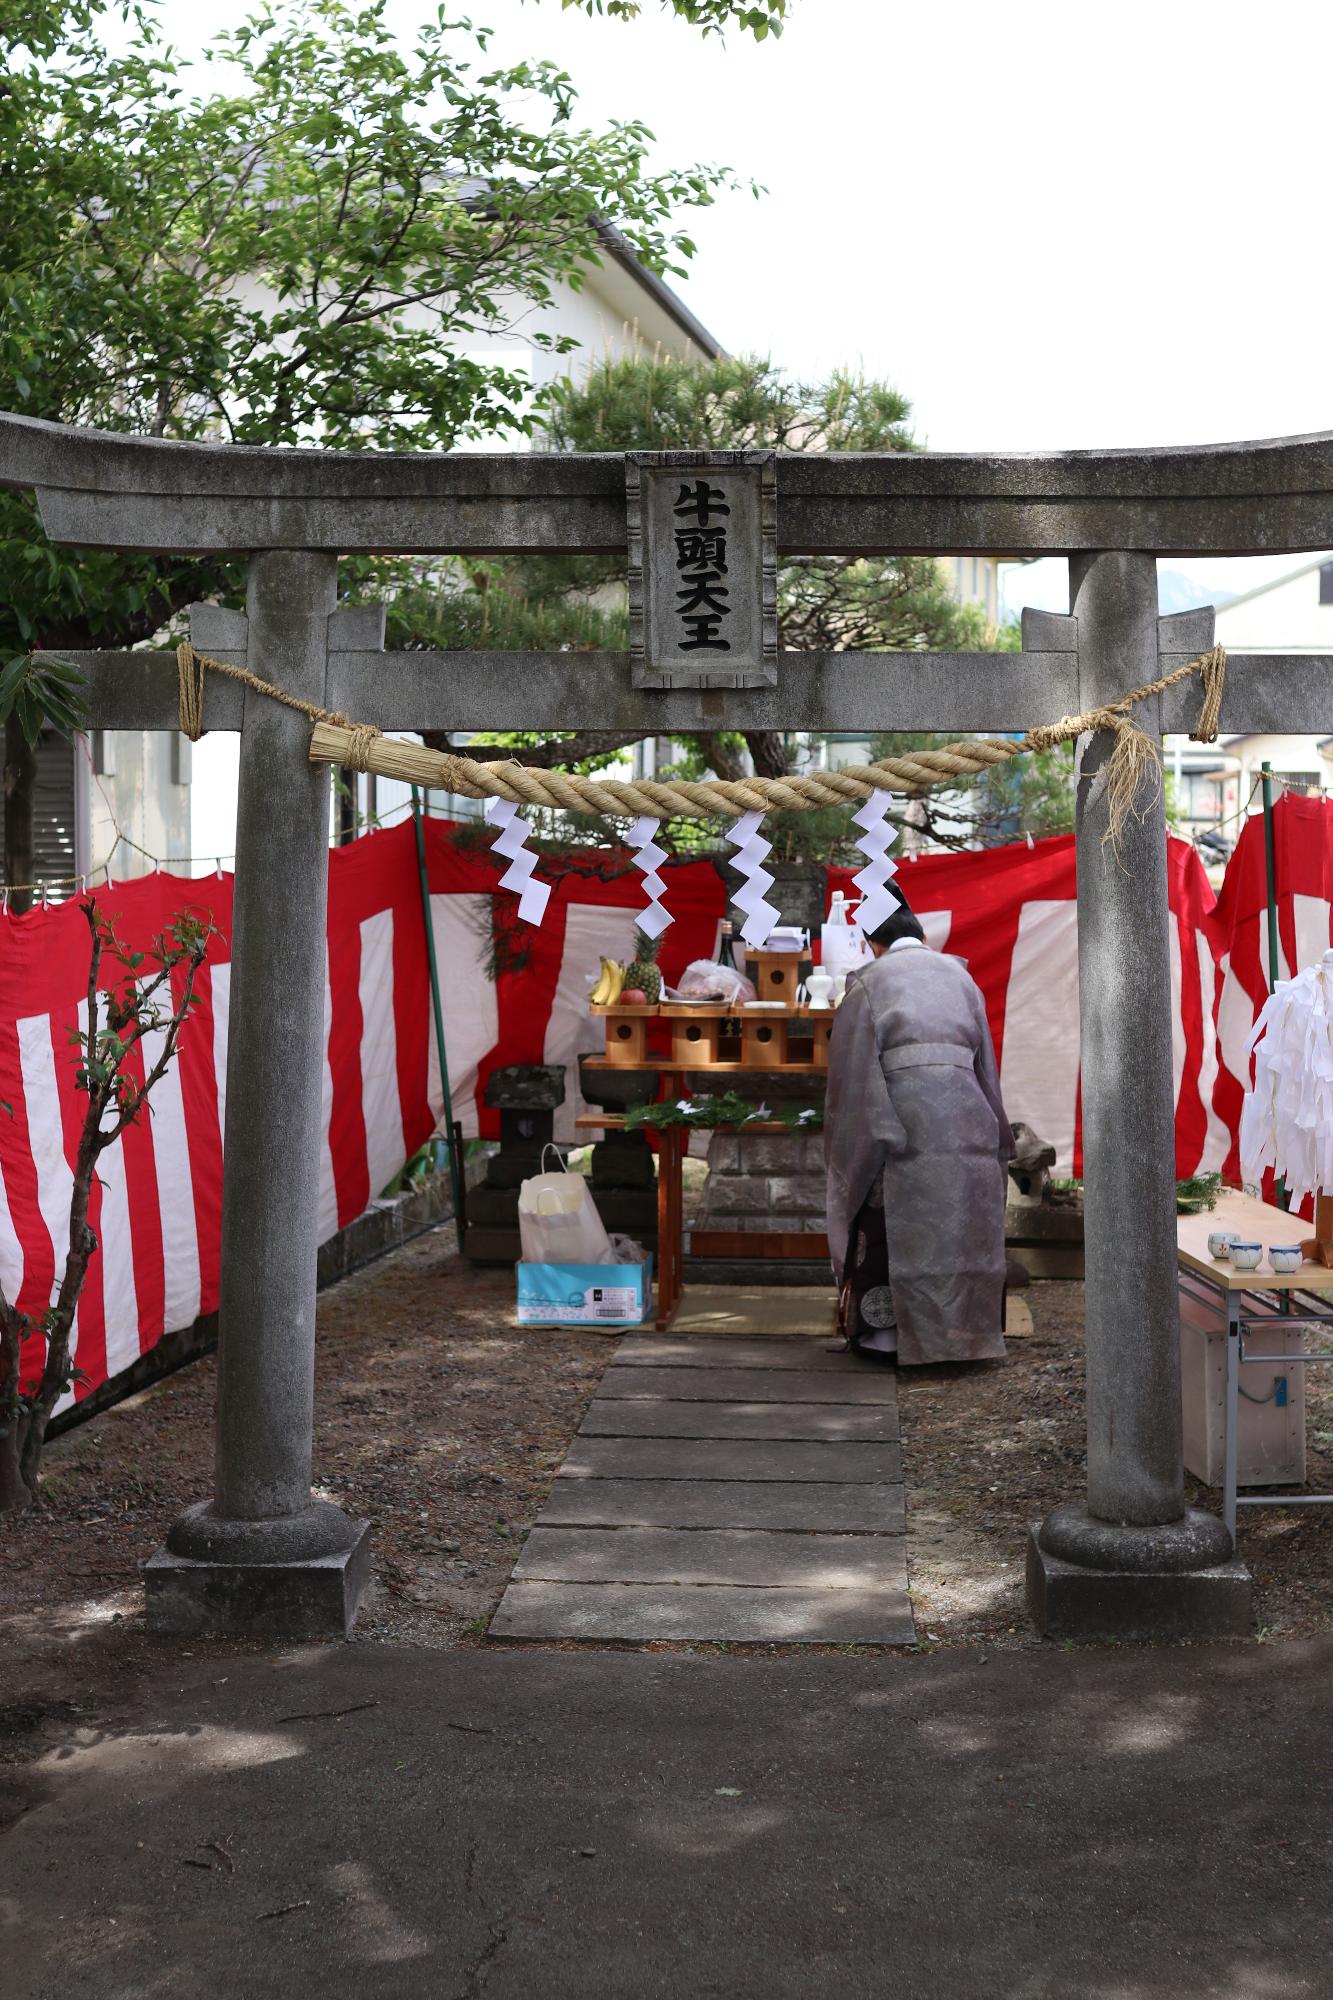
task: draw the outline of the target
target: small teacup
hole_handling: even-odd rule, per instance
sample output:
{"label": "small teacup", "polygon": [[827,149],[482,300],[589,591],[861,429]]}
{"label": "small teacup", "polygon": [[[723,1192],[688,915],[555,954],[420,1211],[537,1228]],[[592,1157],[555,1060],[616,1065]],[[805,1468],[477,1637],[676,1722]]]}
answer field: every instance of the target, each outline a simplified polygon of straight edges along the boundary
{"label": "small teacup", "polygon": [[1262,1246],[1256,1242],[1245,1242],[1234,1240],[1230,1243],[1229,1256],[1234,1267],[1241,1270],[1251,1270],[1258,1267],[1262,1253]]}
{"label": "small teacup", "polygon": [[1221,1230],[1209,1233],[1207,1240],[1209,1255],[1219,1261],[1229,1260],[1231,1247],[1236,1240],[1236,1232]]}
{"label": "small teacup", "polygon": [[1275,1273],[1288,1274],[1296,1272],[1304,1261],[1303,1251],[1300,1245],[1289,1245],[1279,1246],[1269,1245],[1268,1250],[1268,1259],[1270,1266]]}

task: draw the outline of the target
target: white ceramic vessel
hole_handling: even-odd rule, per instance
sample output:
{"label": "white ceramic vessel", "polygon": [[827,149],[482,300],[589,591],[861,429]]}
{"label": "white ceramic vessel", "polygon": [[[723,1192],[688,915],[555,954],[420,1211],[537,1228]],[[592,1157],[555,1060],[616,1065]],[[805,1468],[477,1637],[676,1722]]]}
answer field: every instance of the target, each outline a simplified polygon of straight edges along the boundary
{"label": "white ceramic vessel", "polygon": [[828,973],[817,969],[810,974],[806,982],[809,1006],[814,1010],[828,1010],[835,983]]}

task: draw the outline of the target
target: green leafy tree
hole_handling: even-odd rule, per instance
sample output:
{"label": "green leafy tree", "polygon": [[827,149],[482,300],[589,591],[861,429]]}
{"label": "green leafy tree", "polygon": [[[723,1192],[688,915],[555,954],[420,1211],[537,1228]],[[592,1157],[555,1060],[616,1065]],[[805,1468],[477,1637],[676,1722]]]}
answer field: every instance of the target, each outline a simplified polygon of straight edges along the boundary
{"label": "green leafy tree", "polygon": [[[752,34],[757,42],[781,34],[787,10],[787,0],[762,0],[762,5],[746,4],[746,0],[661,0],[662,8],[701,28],[704,34],[722,34],[730,25]],[[577,9],[591,16],[599,15],[626,20],[637,18],[643,11],[643,0],[561,0],[562,11]]]}
{"label": "green leafy tree", "polygon": [[[545,413],[522,370],[468,356],[475,338],[517,329],[534,345],[564,352],[572,343],[532,318],[562,286],[581,288],[613,228],[653,270],[678,272],[693,247],[675,217],[709,203],[730,177],[715,167],[649,172],[650,132],[634,119],[581,129],[571,79],[550,62],[487,65],[488,31],[440,14],[405,45],[385,23],[385,0],[271,3],[210,44],[199,72],[183,70],[147,14],[131,9],[129,48],[111,56],[99,32],[117,0],[36,0],[0,27],[5,76],[0,92],[0,407],[30,416],[162,437],[390,449],[445,448],[482,434],[529,432]],[[237,570],[217,563],[69,552],[49,544],[28,498],[0,493],[0,674],[6,678],[6,879],[30,881],[33,762],[24,713],[69,727],[39,653],[134,645],[150,639],[192,597],[237,601]],[[708,28],[722,10],[680,8]]]}

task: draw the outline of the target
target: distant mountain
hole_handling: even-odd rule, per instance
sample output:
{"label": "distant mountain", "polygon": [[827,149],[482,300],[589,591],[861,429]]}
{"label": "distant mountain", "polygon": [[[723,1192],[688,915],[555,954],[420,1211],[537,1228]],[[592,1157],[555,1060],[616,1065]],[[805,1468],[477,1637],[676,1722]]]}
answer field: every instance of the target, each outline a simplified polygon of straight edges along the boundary
{"label": "distant mountain", "polygon": [[1219,608],[1230,601],[1237,593],[1208,587],[1181,572],[1164,568],[1159,565],[1158,576],[1159,611],[1165,615],[1209,605]]}

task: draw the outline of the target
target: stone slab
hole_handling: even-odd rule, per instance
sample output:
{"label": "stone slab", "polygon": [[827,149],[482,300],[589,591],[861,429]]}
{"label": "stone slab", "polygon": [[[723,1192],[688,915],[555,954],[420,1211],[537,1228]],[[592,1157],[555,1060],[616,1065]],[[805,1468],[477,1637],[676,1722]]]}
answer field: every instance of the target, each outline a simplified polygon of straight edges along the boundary
{"label": "stone slab", "polygon": [[631,1479],[727,1482],[812,1482],[836,1484],[875,1484],[898,1481],[901,1476],[900,1448],[895,1444],[830,1443],[597,1438],[580,1435],[574,1440],[559,1480]]}
{"label": "stone slab", "polygon": [[515,1639],[580,1639],[610,1641],[692,1640],[739,1643],[911,1645],[916,1640],[906,1590],[894,1587],[831,1591],[734,1587],[517,1582],[510,1585],[489,1628],[490,1636]]}
{"label": "stone slab", "polygon": [[203,1562],[180,1556],[163,1547],[144,1563],[147,1626],[152,1633],[173,1634],[286,1636],[316,1639],[347,1639],[370,1574],[370,1523],[362,1522],[356,1541],[344,1553],[302,1562],[272,1564]]}
{"label": "stone slab", "polygon": [[[754,1260],[695,1256],[687,1239],[683,1270],[687,1295],[696,1289],[727,1291],[752,1287],[754,1274]],[[827,1259],[818,1262],[808,1258],[773,1260],[765,1272],[767,1292],[786,1290],[806,1291],[822,1286],[828,1275]]]}
{"label": "stone slab", "polygon": [[1239,1559],[1197,1571],[1151,1573],[1095,1570],[1054,1557],[1039,1545],[1037,1524],[1030,1525],[1027,1556],[1027,1589],[1029,1610],[1039,1630],[1050,1637],[1147,1641],[1186,1638],[1248,1637],[1254,1628],[1253,1589],[1251,1574]]}
{"label": "stone slab", "polygon": [[716,1403],[776,1403],[840,1405],[856,1408],[897,1408],[897,1372],[876,1364],[862,1364],[854,1375],[846,1370],[726,1368],[689,1369],[670,1367],[633,1366],[608,1368],[598,1391],[598,1401],[667,1398],[673,1401]]}
{"label": "stone slab", "polygon": [[538,1526],[655,1527],[695,1529],[755,1529],[777,1531],[901,1534],[905,1533],[905,1491],[900,1483],[848,1484],[707,1481],[631,1479],[568,1479],[558,1478],[542,1512]]}
{"label": "stone slab", "polygon": [[513,1573],[515,1580],[697,1585],[735,1585],[831,1590],[859,1589],[867,1585],[907,1587],[906,1550],[903,1536],[781,1533],[764,1531],[562,1528],[537,1525],[529,1535]]}
{"label": "stone slab", "polygon": [[585,1437],[886,1443],[898,1440],[897,1411],[883,1406],[862,1408],[845,1404],[753,1403],[650,1399],[597,1398],[587,1412],[579,1434]]}
{"label": "stone slab", "polygon": [[616,1367],[642,1366],[695,1368],[744,1367],[817,1369],[827,1373],[868,1374],[872,1365],[833,1345],[831,1334],[826,1332],[822,1338],[781,1336],[772,1338],[732,1336],[717,1337],[639,1334],[626,1335],[613,1359]]}
{"label": "stone slab", "polygon": [[831,1335],[835,1323],[836,1295],[829,1282],[814,1287],[767,1284],[695,1284],[687,1281],[672,1324],[673,1335],[693,1334],[753,1336],[792,1335]]}

